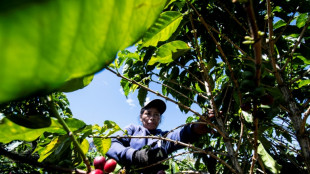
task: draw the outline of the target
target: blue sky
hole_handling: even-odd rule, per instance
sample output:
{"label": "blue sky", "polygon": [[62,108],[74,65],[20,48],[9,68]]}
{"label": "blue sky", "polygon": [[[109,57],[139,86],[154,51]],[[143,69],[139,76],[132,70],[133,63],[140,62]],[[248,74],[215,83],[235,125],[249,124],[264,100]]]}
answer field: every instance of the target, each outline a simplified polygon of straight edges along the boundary
{"label": "blue sky", "polygon": [[[115,122],[122,128],[130,124],[140,124],[139,115],[141,107],[137,98],[137,91],[126,98],[123,93],[121,88],[120,83],[121,78],[117,76],[108,70],[104,70],[97,74],[96,74],[93,80],[89,85],[82,89],[69,93],[65,93],[69,100],[71,109],[75,118],[82,120],[87,124],[97,124],[101,126],[105,120],[110,120]],[[160,129],[165,130],[170,130],[184,123],[188,116],[193,115],[192,113],[184,114],[179,109],[174,103],[167,101],[163,98],[167,105],[167,109],[163,116],[161,124],[159,126]],[[151,100],[159,97],[153,94],[149,93],[147,99]],[[155,91],[161,91],[159,86],[154,86],[151,88]]]}

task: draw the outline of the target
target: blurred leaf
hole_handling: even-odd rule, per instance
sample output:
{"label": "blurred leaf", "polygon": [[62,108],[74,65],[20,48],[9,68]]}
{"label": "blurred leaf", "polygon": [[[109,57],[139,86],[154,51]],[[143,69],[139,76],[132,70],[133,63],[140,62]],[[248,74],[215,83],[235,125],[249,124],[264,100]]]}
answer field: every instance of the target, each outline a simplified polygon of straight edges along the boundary
{"label": "blurred leaf", "polygon": [[306,24],[308,17],[307,13],[302,13],[304,14],[301,14],[297,17],[296,24],[297,27],[300,28],[304,26]]}
{"label": "blurred leaf", "polygon": [[299,54],[293,54],[296,55],[297,58],[303,61],[304,64],[310,65],[310,58],[307,59],[307,58]]}
{"label": "blurred leaf", "polygon": [[175,59],[179,57],[185,53],[186,52],[190,50],[190,48],[185,42],[181,41],[174,41],[167,43],[159,47],[157,51],[156,50],[156,55],[152,57],[150,61],[149,60],[148,65],[152,65],[156,63],[157,62],[165,64],[168,63],[172,62]]}
{"label": "blurred leaf", "polygon": [[147,93],[148,91],[144,88],[140,88],[138,92],[138,96],[136,97],[138,97],[140,106],[143,106],[146,98],[147,97]]}
{"label": "blurred leaf", "polygon": [[252,113],[248,112],[241,110],[243,111],[241,111],[245,119],[248,123],[252,123],[253,121],[253,117]]}
{"label": "blurred leaf", "polygon": [[145,34],[145,35],[142,40],[142,47],[155,46],[157,46],[157,43],[160,41],[166,41],[175,31],[179,25],[183,17],[181,13],[176,11],[166,11],[165,13],[164,11],[153,25]]}
{"label": "blurred leaf", "polygon": [[93,74],[101,70],[115,59],[117,51],[124,49],[139,40],[143,35],[152,25],[156,20],[166,4],[166,0],[111,0],[107,1],[97,0],[88,1],[80,0],[55,0],[33,1],[21,1],[14,3],[7,1],[0,1],[1,10],[0,13],[0,45],[1,49],[0,58],[0,72],[1,76],[0,97],[0,103],[31,95],[38,92],[43,93],[50,93],[72,79],[76,79]]}
{"label": "blurred leaf", "polygon": [[180,170],[178,164],[176,162],[172,162],[171,166],[173,173],[177,173],[181,171]]}
{"label": "blurred leaf", "polygon": [[42,115],[34,115],[26,116],[18,114],[12,114],[7,116],[6,116],[10,121],[14,122],[14,123],[24,127],[33,129],[44,128],[49,127],[51,124],[51,119],[50,117],[46,117]]}
{"label": "blurred leaf", "polygon": [[287,23],[283,20],[281,19],[277,21],[274,25],[274,29],[277,29],[286,25]]}
{"label": "blurred leaf", "polygon": [[[106,137],[111,135],[118,131],[122,130],[121,129],[115,122],[109,120],[105,120],[104,123],[104,124],[101,131],[103,133],[104,131],[105,135],[104,136]],[[107,133],[105,132],[108,131]]]}
{"label": "blurred leaf", "polygon": [[80,120],[73,118],[66,118],[65,121],[68,126],[72,132],[73,131],[74,131],[79,129],[85,126],[86,126],[85,122],[84,122],[81,120]]}
{"label": "blurred leaf", "polygon": [[41,162],[46,158],[52,153],[54,152],[56,144],[57,146],[58,144],[58,138],[60,137],[55,137],[49,144],[42,149],[43,150],[39,152],[40,158],[39,157],[38,162]]}
{"label": "blurred leaf", "polygon": [[272,173],[276,174],[280,173],[282,166],[280,165],[270,156],[261,143],[260,143],[258,147],[258,153],[262,159],[263,162],[267,169],[271,171]]}
{"label": "blurred leaf", "polygon": [[204,92],[200,87],[198,82],[195,83],[195,88],[197,92],[201,93]]}
{"label": "blurred leaf", "polygon": [[92,130],[93,134],[99,134],[101,131],[102,127],[97,124],[96,124],[92,126]]}
{"label": "blurred leaf", "polygon": [[129,81],[122,79],[121,78],[121,82],[120,82],[125,96],[127,97],[130,91],[129,84],[131,83]]}
{"label": "blurred leaf", "polygon": [[61,157],[63,153],[66,153],[71,144],[71,140],[69,136],[68,135],[64,135],[62,136],[56,137],[46,146],[39,151],[38,150],[38,155],[39,153],[40,157],[37,162],[41,162],[47,158],[50,157],[49,162],[53,161],[53,162],[61,160]]}
{"label": "blurred leaf", "polygon": [[310,84],[310,79],[306,79],[308,80],[299,80],[298,83],[298,87],[300,88],[304,86],[306,86]]}
{"label": "blurred leaf", "polygon": [[52,118],[51,121],[51,125],[48,127],[44,128],[32,129],[28,128],[18,125],[6,118],[5,117],[0,120],[0,132],[2,132],[2,134],[0,137],[0,142],[4,143],[8,143],[14,140],[30,141],[34,141],[36,139],[42,134],[45,132],[56,133],[64,134],[66,133],[62,126],[60,125],[56,119]]}
{"label": "blurred leaf", "polygon": [[90,84],[93,79],[94,75],[89,75],[91,76],[87,76],[79,78],[72,79],[66,82],[65,83],[65,84],[58,89],[58,91],[65,92],[72,92],[85,87]]}
{"label": "blurred leaf", "polygon": [[119,69],[122,65],[125,60],[128,59],[139,60],[139,54],[135,53],[132,53],[127,50],[122,50],[124,51],[121,51],[118,53],[118,57],[114,63],[115,67],[115,68]]}
{"label": "blurred leaf", "polygon": [[82,143],[80,145],[81,149],[82,149],[84,154],[86,154],[89,150],[89,145],[90,147],[88,140],[87,139],[83,139]]}
{"label": "blurred leaf", "polygon": [[105,155],[109,149],[111,145],[111,139],[109,138],[106,139],[102,138],[93,138],[94,144],[96,147],[96,148],[98,151],[99,152],[103,155]]}

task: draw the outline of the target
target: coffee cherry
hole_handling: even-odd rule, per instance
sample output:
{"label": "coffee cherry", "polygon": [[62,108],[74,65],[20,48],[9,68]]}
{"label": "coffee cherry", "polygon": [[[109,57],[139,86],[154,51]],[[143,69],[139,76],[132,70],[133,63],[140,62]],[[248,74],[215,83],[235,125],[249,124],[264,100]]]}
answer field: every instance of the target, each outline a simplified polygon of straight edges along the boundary
{"label": "coffee cherry", "polygon": [[243,111],[247,111],[251,110],[251,103],[247,102],[242,104],[240,105],[242,106],[240,106]]}
{"label": "coffee cherry", "polygon": [[110,159],[108,160],[107,160],[104,166],[104,171],[108,173],[113,172],[115,170],[117,163],[114,159]]}
{"label": "coffee cherry", "polygon": [[261,104],[266,105],[271,105],[274,101],[273,97],[270,95],[266,95],[262,96],[260,100],[261,100]]}
{"label": "coffee cherry", "polygon": [[101,156],[96,156],[98,157],[95,157],[94,161],[93,161],[95,169],[105,170],[104,169],[104,168],[106,161],[105,157]]}
{"label": "coffee cherry", "polygon": [[92,171],[88,174],[104,174],[104,172],[103,171],[99,169],[96,169]]}

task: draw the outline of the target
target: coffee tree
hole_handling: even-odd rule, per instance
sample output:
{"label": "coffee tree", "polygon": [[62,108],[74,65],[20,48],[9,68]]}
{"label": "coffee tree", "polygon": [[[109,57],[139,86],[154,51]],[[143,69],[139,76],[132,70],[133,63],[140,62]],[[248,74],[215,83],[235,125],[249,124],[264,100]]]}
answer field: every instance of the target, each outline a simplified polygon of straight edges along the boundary
{"label": "coffee tree", "polygon": [[[309,29],[309,15],[310,3],[306,0],[299,1],[291,0],[276,1],[266,0],[235,0],[231,1],[213,0],[208,1],[198,0],[176,0],[170,2],[151,29],[144,35],[141,41],[137,43],[137,51],[133,52],[125,51],[120,52],[117,61],[107,69],[121,77],[121,84],[126,95],[137,90],[141,105],[145,100],[146,96],[150,92],[178,105],[181,111],[193,113],[193,117],[189,117],[188,122],[199,120],[215,130],[215,134],[203,136],[194,146],[187,145],[196,158],[195,170],[209,171],[211,173],[288,173],[292,171],[300,173],[310,173],[310,153],[309,122],[307,122],[310,113],[309,100],[310,93],[309,86],[310,80],[309,63],[309,40],[310,36]],[[215,119],[207,119],[206,114],[209,109],[215,110]],[[150,87],[152,83],[162,85],[161,92],[154,91]]]}

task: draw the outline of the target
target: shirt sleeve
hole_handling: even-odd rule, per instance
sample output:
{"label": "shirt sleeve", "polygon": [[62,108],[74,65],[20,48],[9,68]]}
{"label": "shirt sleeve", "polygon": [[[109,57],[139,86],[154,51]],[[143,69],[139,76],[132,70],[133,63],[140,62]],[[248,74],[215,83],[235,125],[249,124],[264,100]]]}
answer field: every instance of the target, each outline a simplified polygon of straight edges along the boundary
{"label": "shirt sleeve", "polygon": [[[123,165],[126,165],[131,163],[133,154],[136,150],[135,149],[130,147],[130,139],[128,138],[123,138],[119,139],[113,138],[111,144],[111,146],[106,155],[110,158],[112,158],[116,160],[119,163]],[[125,128],[128,132],[128,135],[132,135],[135,130],[135,129],[134,125],[129,125],[129,126]]]}
{"label": "shirt sleeve", "polygon": [[[177,141],[180,141],[184,143],[192,143],[198,140],[199,139],[199,135],[192,131],[192,125],[187,125],[180,129],[178,129],[168,134],[167,138]],[[179,145],[172,142],[165,142],[165,143],[164,147],[168,155],[174,151],[184,148],[184,146]]]}

